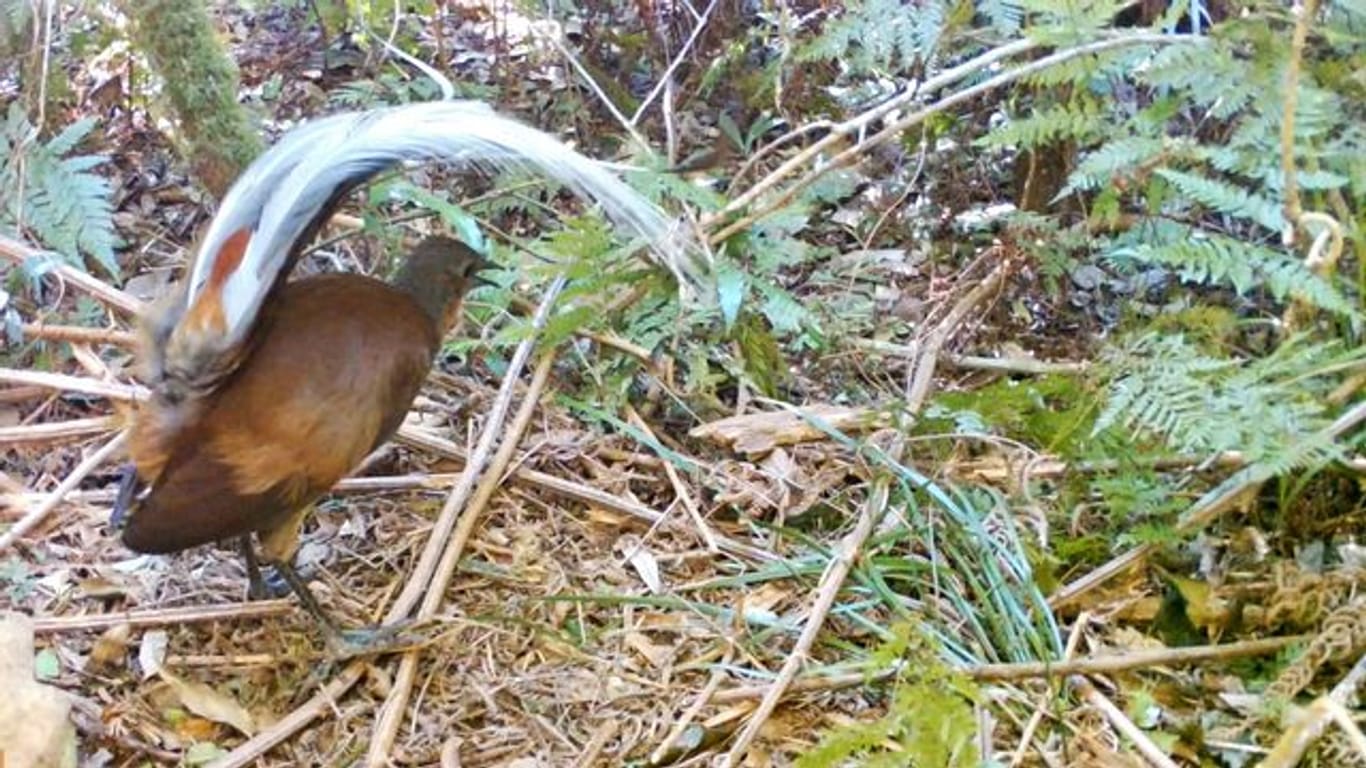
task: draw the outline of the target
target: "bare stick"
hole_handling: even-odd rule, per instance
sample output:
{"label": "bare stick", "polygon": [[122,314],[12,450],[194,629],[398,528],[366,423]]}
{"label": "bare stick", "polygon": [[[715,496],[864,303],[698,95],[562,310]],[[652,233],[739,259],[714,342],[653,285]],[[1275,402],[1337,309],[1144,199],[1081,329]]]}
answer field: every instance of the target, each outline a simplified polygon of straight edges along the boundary
{"label": "bare stick", "polygon": [[122,449],[126,441],[126,433],[121,432],[78,464],[72,471],[52,492],[44,502],[24,516],[0,537],[0,550],[1,552],[38,525],[60,504],[66,494],[77,486],[86,477],[105,463],[109,458]]}
{"label": "bare stick", "polygon": [[1294,152],[1295,113],[1298,100],[1299,77],[1309,25],[1316,12],[1317,0],[1305,0],[1295,11],[1296,21],[1292,36],[1290,55],[1286,64],[1280,137],[1281,160],[1285,198],[1283,208],[1286,220],[1285,243],[1291,244],[1302,212]]}
{"label": "bare stick", "polygon": [[705,228],[721,217],[739,211],[750,205],[780,181],[828,150],[838,145],[848,136],[860,134],[878,120],[929,92],[941,89],[1007,58],[1027,53],[1039,45],[1031,40],[1022,39],[993,49],[939,74],[922,84],[913,84],[881,104],[840,123],[831,126],[828,134],[785,162],[744,193],[732,199],[716,218],[705,218],[702,223]]}
{"label": "bare stick", "polygon": [[1336,722],[1345,729],[1349,739],[1359,750],[1363,748],[1358,741],[1361,735],[1349,713],[1343,711],[1366,679],[1366,655],[1363,655],[1326,696],[1321,696],[1312,703],[1295,724],[1284,732],[1261,765],[1265,768],[1292,768],[1300,763],[1301,757],[1322,735],[1331,723]]}
{"label": "bare stick", "polygon": [[[680,477],[673,463],[666,461],[663,466],[666,474],[675,492],[675,496],[688,513],[709,551],[716,552],[720,550],[714,533],[701,514],[695,501]],[[630,422],[652,440],[658,441],[649,426],[628,403],[626,410]]]}
{"label": "bare stick", "polygon": [[109,431],[119,426],[119,419],[111,415],[63,421],[0,428],[0,446],[24,443],[49,442],[84,437]]}
{"label": "bare stick", "polygon": [[632,121],[628,120],[587,70],[564,44],[559,35],[560,30],[557,26],[553,31],[546,32],[545,35],[594,93],[600,101],[640,148],[648,152],[650,148],[649,142],[636,129]]}
{"label": "bare stick", "polygon": [[[1070,674],[1108,674],[1150,668],[1188,665],[1214,661],[1223,661],[1275,653],[1291,645],[1309,640],[1312,635],[1294,635],[1215,645],[1136,651],[1113,655],[1089,657],[1057,662],[1037,662],[981,665],[962,669],[963,674],[978,682],[1003,682],[1047,678]],[[813,675],[795,680],[789,692],[827,691],[859,686],[870,680],[884,680],[895,676],[901,669],[893,668],[870,676],[862,671],[833,675]],[[768,685],[750,685],[720,691],[711,698],[711,702],[723,704],[759,698],[767,692]]]}
{"label": "bare stick", "polygon": [[24,337],[44,340],[96,344],[108,344],[128,348],[136,347],[137,337],[133,333],[111,329],[40,323],[26,323],[21,325],[21,332]]}
{"label": "bare stick", "polygon": [[92,395],[120,401],[134,401],[146,399],[148,393],[144,387],[120,384],[67,375],[7,368],[0,368],[0,383],[6,383],[41,386],[46,388]]}
{"label": "bare stick", "polygon": [[235,604],[147,609],[72,616],[40,617],[34,619],[34,633],[57,633],[83,631],[103,630],[126,623],[135,629],[159,626],[170,626],[217,621],[249,619],[288,614],[294,610],[292,601],[283,599],[257,601]]}
{"label": "bare stick", "polygon": [[[1035,709],[1022,733],[1020,740],[1009,764],[1010,768],[1015,768],[1023,762],[1034,734],[1047,711],[1049,702],[1056,694],[1055,685],[1049,684],[1045,692],[1041,694]],[[1070,660],[1074,655],[1085,627],[1090,621],[1090,614],[1084,611],[1076,619],[1063,653],[1063,661]]]}
{"label": "bare stick", "polygon": [[351,662],[341,673],[304,704],[211,764],[209,768],[244,768],[255,763],[262,756],[319,717],[335,707],[335,701],[359,680],[367,667],[368,662],[362,659]]}
{"label": "bare stick", "polygon": [[[515,351],[499,393],[484,424],[480,440],[456,485],[448,497],[415,570],[387,616],[387,621],[393,622],[407,617],[416,602],[422,601],[418,616],[433,614],[438,607],[451,573],[443,572],[450,541],[456,549],[464,546],[457,531],[455,540],[451,540],[457,517],[469,498],[499,439],[520,378],[540,330],[544,328],[555,300],[566,283],[562,274],[549,286],[533,321],[534,335],[523,340]],[[367,755],[366,764],[375,768],[388,764],[390,751],[402,719],[416,674],[417,652],[404,653],[391,694],[381,707]],[[510,434],[507,439],[515,446],[519,437]],[[472,528],[473,519],[467,523],[461,520],[462,528]],[[467,518],[475,518],[478,511],[471,509]],[[497,483],[496,473],[489,473],[493,483]]]}
{"label": "bare stick", "polygon": [[[871,148],[894,139],[908,128],[963,102],[973,99],[985,93],[1074,58],[1132,45],[1149,44],[1167,44],[1186,41],[1204,42],[1202,38],[1189,35],[1140,34],[1127,34],[1056,52],[949,95],[898,120],[862,142],[835,155],[827,164],[795,182],[748,214],[711,235],[709,241],[714,244],[722,242],[764,216],[787,205],[798,194],[830,170],[851,165]],[[733,200],[720,214],[704,219],[703,227],[713,225],[723,216],[739,210],[756,201],[761,194],[811,159],[850,135],[860,131],[874,120],[920,95],[938,90],[1003,58],[1032,50],[1037,45],[1030,41],[1017,41],[991,51],[928,80],[921,89],[912,89],[874,109],[840,125],[829,135],[797,155],[741,196]]]}
{"label": "bare stick", "polygon": [[[666,515],[638,502],[621,498],[591,486],[561,478],[518,465],[511,470],[511,478],[513,482],[638,519],[652,525],[657,525],[666,520]],[[466,454],[460,447],[449,441],[413,427],[405,426],[398,432],[398,439],[414,447],[460,461],[466,461]],[[723,551],[759,562],[773,562],[779,557],[770,551],[715,533],[718,547]]]}
{"label": "bare stick", "polygon": [[915,361],[912,375],[907,388],[907,401],[909,410],[914,413],[919,411],[929,393],[940,352],[952,335],[958,330],[969,314],[999,290],[1011,268],[1008,259],[998,264],[988,276],[976,284],[951,308],[949,312],[923,340],[921,353]]}
{"label": "bare stick", "polygon": [[[835,548],[818,585],[813,605],[795,645],[764,697],[739,734],[723,762],[725,768],[735,768],[742,764],[749,747],[763,725],[769,718],[807,660],[810,651],[859,552],[885,511],[891,485],[891,474],[887,471],[876,478],[868,498],[862,507],[857,525]],[[892,461],[900,461],[903,444],[899,439],[889,452]]]}
{"label": "bare stick", "polygon": [[1140,729],[1112,702],[1083,677],[1078,675],[1070,678],[1069,683],[1084,699],[1103,714],[1117,730],[1131,741],[1148,762],[1157,768],[1177,768],[1176,764]]}
{"label": "bare stick", "polygon": [[681,64],[709,22],[711,16],[717,5],[717,0],[710,0],[706,9],[695,25],[689,37],[670,63],[668,67],[650,93],[646,96],[630,119],[629,124],[633,126],[637,125],[644,113],[664,89],[667,83],[670,82],[676,70]]}
{"label": "bare stick", "polygon": [[48,259],[55,265],[54,272],[60,279],[77,287],[103,303],[128,315],[138,315],[144,310],[143,302],[112,286],[55,258],[50,254],[30,247],[16,240],[0,235],[0,255],[17,264],[21,264],[31,259]]}

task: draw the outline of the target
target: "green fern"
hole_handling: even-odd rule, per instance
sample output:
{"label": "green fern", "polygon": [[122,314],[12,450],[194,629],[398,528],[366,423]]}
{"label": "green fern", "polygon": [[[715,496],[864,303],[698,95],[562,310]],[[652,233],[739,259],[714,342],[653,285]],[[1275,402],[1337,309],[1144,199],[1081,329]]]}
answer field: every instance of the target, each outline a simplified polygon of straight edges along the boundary
{"label": "green fern", "polygon": [[1070,176],[1069,181],[1060,196],[1066,196],[1078,191],[1089,191],[1096,190],[1109,183],[1115,175],[1128,172],[1152,159],[1162,152],[1166,142],[1159,138],[1146,136],[1134,136],[1110,141],[1083,155]]}
{"label": "green fern", "polygon": [[1265,288],[1275,300],[1284,302],[1296,297],[1319,308],[1352,319],[1360,317],[1360,309],[1330,282],[1306,268],[1301,261],[1279,251],[1224,236],[1200,232],[1186,227],[1163,227],[1140,228],[1137,235],[1145,241],[1117,247],[1105,256],[1113,264],[1124,268],[1130,262],[1170,267],[1182,279],[1192,283],[1225,285],[1244,296],[1259,288]]}
{"label": "green fern", "polygon": [[839,61],[854,73],[884,72],[907,68],[932,57],[943,32],[949,12],[949,4],[940,0],[918,3],[914,10],[909,9],[899,0],[865,0],[863,3],[846,3],[844,15],[829,24],[824,33],[798,52],[798,61],[827,60]]}
{"label": "green fern", "polygon": [[84,268],[82,255],[92,259],[111,276],[117,277],[120,271],[113,251],[119,244],[113,224],[110,186],[104,178],[90,171],[105,160],[97,155],[68,155],[94,127],[94,121],[82,120],[70,125],[46,143],[41,142],[18,103],[11,105],[0,135],[0,226],[28,230],[40,241],[60,254],[73,265]]}
{"label": "green fern", "polygon": [[1074,104],[1060,105],[1038,111],[1027,117],[1012,121],[984,137],[978,142],[982,147],[997,148],[1014,145],[1030,147],[1044,145],[1063,139],[1093,139],[1103,134],[1108,125],[1108,119],[1094,102],[1082,101]]}
{"label": "green fern", "polygon": [[874,720],[848,724],[827,732],[817,746],[805,752],[796,762],[797,768],[818,768],[853,761],[860,766],[932,766],[946,768],[975,768],[981,763],[975,740],[977,725],[972,703],[981,699],[981,692],[967,679],[950,671],[928,648],[927,643],[906,624],[892,627],[890,639],[870,655],[870,664],[877,668],[896,667],[899,671],[885,713]]}
{"label": "green fern", "polygon": [[1252,221],[1273,232],[1278,232],[1285,228],[1285,220],[1278,205],[1230,182],[1213,179],[1194,173],[1172,169],[1160,169],[1157,173],[1189,198],[1211,209],[1236,217]]}
{"label": "green fern", "polygon": [[1108,388],[1107,403],[1095,425],[1094,433],[1120,426],[1136,436],[1155,435],[1173,450],[1186,453],[1210,453],[1238,449],[1257,461],[1288,469],[1326,460],[1338,455],[1335,446],[1311,437],[1326,425],[1330,416],[1325,396],[1336,381],[1329,373],[1366,362],[1366,349],[1346,349],[1338,343],[1310,343],[1302,339],[1288,340],[1267,358],[1245,360],[1218,358],[1200,351],[1181,336],[1148,334],[1106,353],[1105,364],[1114,374]]}

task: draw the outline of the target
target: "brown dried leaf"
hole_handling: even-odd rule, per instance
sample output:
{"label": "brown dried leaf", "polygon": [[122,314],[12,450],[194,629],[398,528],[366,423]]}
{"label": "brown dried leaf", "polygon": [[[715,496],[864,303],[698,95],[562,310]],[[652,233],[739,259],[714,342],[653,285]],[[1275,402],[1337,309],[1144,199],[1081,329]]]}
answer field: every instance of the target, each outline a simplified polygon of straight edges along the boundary
{"label": "brown dried leaf", "polygon": [[691,437],[710,440],[739,452],[751,455],[765,454],[778,445],[790,445],[826,439],[826,433],[810,422],[815,420],[841,432],[859,432],[879,427],[881,420],[875,410],[816,404],[787,410],[746,414],[723,419],[698,426],[689,433]]}
{"label": "brown dried leaf", "polygon": [[126,655],[131,635],[131,625],[125,622],[109,628],[97,639],[93,646],[87,662],[86,668],[87,672],[95,672],[121,664]]}
{"label": "brown dried leaf", "polygon": [[159,673],[160,677],[170,686],[182,705],[189,711],[204,718],[231,726],[247,737],[253,736],[256,729],[254,720],[248,711],[234,699],[206,685],[193,681],[181,679],[163,668]]}
{"label": "brown dried leaf", "polygon": [[38,683],[34,678],[34,653],[32,620],[20,614],[12,613],[0,616],[0,685],[7,693],[0,701],[0,745],[4,745],[1,759],[5,765],[62,768],[75,767],[77,758],[76,730],[69,719],[71,704],[68,695],[58,689]]}

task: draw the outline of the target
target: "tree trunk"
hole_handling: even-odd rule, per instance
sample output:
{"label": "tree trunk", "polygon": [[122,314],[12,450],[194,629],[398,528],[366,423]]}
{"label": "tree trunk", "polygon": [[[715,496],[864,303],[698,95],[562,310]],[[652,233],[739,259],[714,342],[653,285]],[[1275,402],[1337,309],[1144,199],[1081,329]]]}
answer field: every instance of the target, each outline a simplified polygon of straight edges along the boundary
{"label": "tree trunk", "polygon": [[246,110],[236,100],[239,73],[218,39],[202,0],[120,0],[121,9],[133,20],[133,39],[138,48],[148,56],[153,69],[161,78],[181,128],[180,151],[188,160],[194,173],[203,186],[220,199],[240,173],[263,149],[262,141]]}

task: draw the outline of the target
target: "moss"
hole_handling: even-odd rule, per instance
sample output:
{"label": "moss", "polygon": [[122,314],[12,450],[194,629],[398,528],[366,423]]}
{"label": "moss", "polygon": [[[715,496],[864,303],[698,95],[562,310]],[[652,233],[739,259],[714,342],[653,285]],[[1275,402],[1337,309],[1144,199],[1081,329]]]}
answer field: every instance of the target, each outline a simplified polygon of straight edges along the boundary
{"label": "moss", "polygon": [[237,102],[238,71],[217,38],[202,0],[122,0],[122,8],[134,21],[134,42],[149,57],[152,67],[164,81],[166,94],[178,118],[182,132],[182,154],[189,159],[194,174],[209,191],[221,198],[236,177],[264,148],[247,111]]}

